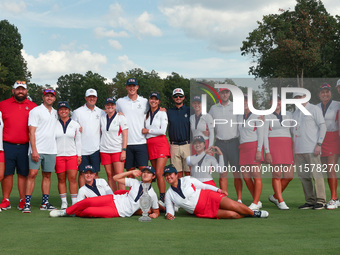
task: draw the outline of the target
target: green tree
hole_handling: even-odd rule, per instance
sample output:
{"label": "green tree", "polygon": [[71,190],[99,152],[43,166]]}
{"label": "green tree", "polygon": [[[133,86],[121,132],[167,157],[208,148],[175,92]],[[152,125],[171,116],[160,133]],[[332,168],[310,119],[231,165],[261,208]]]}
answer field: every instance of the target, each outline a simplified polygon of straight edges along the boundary
{"label": "green tree", "polygon": [[297,0],[297,3],[293,11],[284,11],[280,14],[271,14],[263,17],[262,22],[257,22],[259,27],[252,31],[244,42],[241,48],[242,55],[251,55],[254,65],[250,67],[249,73],[262,78],[266,77],[277,78],[297,77],[297,86],[303,87],[303,77],[321,77],[329,75],[335,75],[331,67],[335,53],[334,40],[337,35],[337,24],[335,18],[328,13],[321,1],[311,0]]}
{"label": "green tree", "polygon": [[185,95],[185,99],[184,104],[188,106],[190,106],[190,80],[178,74],[179,73],[172,72],[172,74],[168,76],[164,80],[164,88],[163,92],[167,100],[166,101],[164,105],[167,108],[173,107],[174,104],[172,98],[172,93],[175,88],[182,88],[184,92]]}
{"label": "green tree", "polygon": [[5,93],[0,93],[0,99],[4,99],[9,97],[11,93],[11,89],[10,89],[16,80],[24,80],[28,82],[31,77],[31,73],[28,71],[26,62],[22,55],[21,50],[23,49],[23,45],[21,42],[21,36],[17,28],[6,20],[0,20],[0,62],[7,70],[6,76],[1,76],[4,74],[0,74],[2,79],[4,78],[2,89]]}

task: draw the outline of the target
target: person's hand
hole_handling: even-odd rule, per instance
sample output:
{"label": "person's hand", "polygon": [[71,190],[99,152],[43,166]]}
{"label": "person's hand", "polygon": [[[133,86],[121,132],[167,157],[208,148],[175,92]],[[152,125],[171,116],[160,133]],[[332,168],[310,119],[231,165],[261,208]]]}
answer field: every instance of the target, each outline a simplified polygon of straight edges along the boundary
{"label": "person's hand", "polygon": [[314,151],[314,156],[317,156],[321,154],[321,146],[320,145],[316,145]]}
{"label": "person's hand", "polygon": [[273,163],[272,162],[272,157],[270,153],[266,153],[265,156],[265,161],[269,164]]}
{"label": "person's hand", "polygon": [[155,218],[154,219],[158,217],[159,216],[155,213],[153,213],[149,214],[150,219],[151,218]]}
{"label": "person's hand", "polygon": [[124,162],[124,161],[126,158],[126,151],[122,150],[120,157],[120,161],[123,162]]}
{"label": "person's hand", "polygon": [[82,161],[82,157],[81,156],[77,156],[77,166],[79,166],[80,165]]}
{"label": "person's hand", "polygon": [[220,189],[218,189],[217,193],[218,191],[218,193],[226,195],[228,198],[228,192],[224,190]]}
{"label": "person's hand", "polygon": [[203,135],[207,137],[209,136],[209,131],[207,130],[203,131],[202,130]]}
{"label": "person's hand", "polygon": [[165,215],[167,220],[174,220],[175,218],[175,216],[169,213],[168,213]]}
{"label": "person's hand", "polygon": [[139,170],[133,170],[131,171],[133,176],[136,177],[140,177],[142,174],[143,173]]}
{"label": "person's hand", "polygon": [[261,151],[257,151],[256,153],[255,160],[259,162],[260,162],[262,158],[262,154]]}
{"label": "person's hand", "polygon": [[122,112],[118,112],[118,116],[119,115],[125,116]]}
{"label": "person's hand", "polygon": [[159,111],[167,112],[166,108],[160,107]]}
{"label": "person's hand", "polygon": [[81,134],[83,130],[81,126],[79,129],[79,130]]}
{"label": "person's hand", "polygon": [[223,155],[223,154],[219,147],[215,146],[213,146],[211,147],[215,150],[213,151],[219,155]]}
{"label": "person's hand", "polygon": [[149,133],[149,129],[143,128],[142,130],[142,134],[148,134]]}
{"label": "person's hand", "polygon": [[39,154],[37,153],[39,152],[34,151],[36,152],[32,152],[32,159],[34,162],[38,162],[40,158]]}
{"label": "person's hand", "polygon": [[213,146],[208,147],[205,151],[205,153],[211,156],[213,156],[214,152],[214,150]]}

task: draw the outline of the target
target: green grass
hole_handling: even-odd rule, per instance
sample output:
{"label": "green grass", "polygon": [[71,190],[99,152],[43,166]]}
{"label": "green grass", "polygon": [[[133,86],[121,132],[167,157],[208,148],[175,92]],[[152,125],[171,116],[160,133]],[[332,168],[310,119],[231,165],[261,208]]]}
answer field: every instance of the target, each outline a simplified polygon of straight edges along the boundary
{"label": "green grass", "polygon": [[[298,179],[294,179],[284,193],[284,198],[287,204],[291,209],[287,211],[281,211],[268,201],[268,195],[272,194],[271,181],[268,177],[263,179],[263,190],[261,198],[263,209],[268,210],[270,214],[268,219],[247,218],[238,220],[227,220],[201,219],[187,214],[181,210],[174,221],[166,221],[163,214],[149,223],[142,223],[138,221],[139,215],[128,218],[100,219],[87,219],[74,217],[60,218],[50,218],[47,211],[39,211],[39,205],[41,201],[41,177],[39,173],[32,201],[32,214],[23,214],[15,208],[19,200],[16,186],[15,185],[11,197],[12,209],[0,213],[0,254],[136,254],[267,254],[338,254],[340,247],[339,237],[340,229],[340,210],[297,210],[298,206],[304,203],[304,198],[301,184]],[[54,205],[60,207],[60,200],[57,190],[57,179],[53,174],[50,202]],[[243,202],[248,205],[251,203],[251,198],[245,184],[243,190]],[[231,198],[236,199],[232,178],[229,184],[228,192]],[[329,198],[329,189],[326,181],[327,198]],[[106,177],[103,170],[100,177]]]}

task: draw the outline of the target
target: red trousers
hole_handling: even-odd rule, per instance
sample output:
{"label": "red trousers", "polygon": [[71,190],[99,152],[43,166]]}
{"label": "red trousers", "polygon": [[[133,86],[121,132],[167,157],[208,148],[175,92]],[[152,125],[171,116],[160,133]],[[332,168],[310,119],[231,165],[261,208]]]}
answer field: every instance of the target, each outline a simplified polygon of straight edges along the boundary
{"label": "red trousers", "polygon": [[78,217],[83,217],[106,218],[110,218],[119,217],[119,215],[116,206],[114,202],[113,195],[104,195],[106,196],[101,196],[89,198],[84,199],[71,206],[66,209],[66,213],[69,215],[73,215],[74,214]]}

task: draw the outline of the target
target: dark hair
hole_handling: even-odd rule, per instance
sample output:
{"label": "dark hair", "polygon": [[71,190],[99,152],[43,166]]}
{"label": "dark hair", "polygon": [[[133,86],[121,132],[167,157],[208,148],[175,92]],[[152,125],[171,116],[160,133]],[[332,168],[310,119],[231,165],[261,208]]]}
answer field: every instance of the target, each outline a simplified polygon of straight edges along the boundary
{"label": "dark hair", "polygon": [[[151,111],[151,107],[150,107],[149,108],[149,109],[146,115],[146,119],[148,119]],[[152,90],[151,95],[152,93],[156,93],[161,94],[159,92],[153,91]],[[160,108],[159,106],[158,109]],[[149,107],[150,105],[149,103]],[[159,99],[159,101],[160,101],[160,100]]]}

